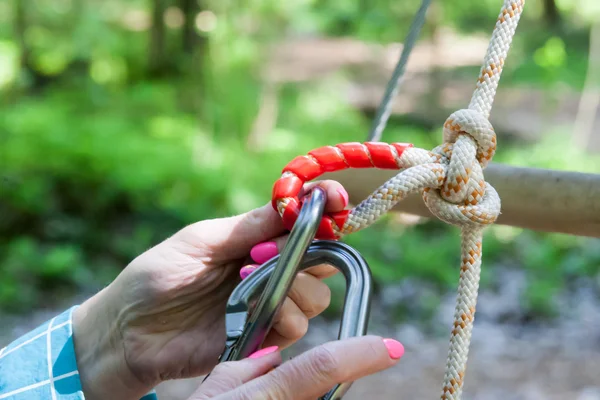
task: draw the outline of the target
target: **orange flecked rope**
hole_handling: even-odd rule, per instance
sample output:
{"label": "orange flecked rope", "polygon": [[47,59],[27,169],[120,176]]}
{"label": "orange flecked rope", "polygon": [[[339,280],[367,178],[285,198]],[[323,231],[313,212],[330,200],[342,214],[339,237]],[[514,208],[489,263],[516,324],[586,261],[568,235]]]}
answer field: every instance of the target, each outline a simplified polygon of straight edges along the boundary
{"label": "orange flecked rope", "polygon": [[386,182],[354,209],[325,215],[317,235],[321,239],[336,239],[369,226],[409,194],[419,192],[430,211],[441,220],[461,228],[461,263],[458,294],[441,399],[461,399],[478,292],[481,266],[483,228],[495,222],[500,212],[500,199],[495,189],[484,180],[483,170],[495,154],[497,142],[495,132],[488,119],[504,63],[524,6],[524,0],[504,0],[469,107],[452,114],[444,124],[444,143],[430,151],[416,148],[406,143],[347,143],[323,147],[296,158],[284,168],[282,176],[274,185],[272,200],[274,208],[279,212],[286,227],[291,229],[299,213],[301,202],[298,195],[304,183],[325,173],[350,168],[377,168],[402,170],[397,175]]}

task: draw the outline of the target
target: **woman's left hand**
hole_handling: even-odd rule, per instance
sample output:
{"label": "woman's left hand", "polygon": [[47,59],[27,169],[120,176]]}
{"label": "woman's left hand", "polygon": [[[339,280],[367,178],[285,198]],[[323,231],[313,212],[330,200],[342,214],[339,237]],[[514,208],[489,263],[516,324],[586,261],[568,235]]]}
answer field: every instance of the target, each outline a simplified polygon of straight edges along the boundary
{"label": "woman's left hand", "polygon": [[[168,239],[134,259],[110,285],[76,309],[73,318],[75,347],[83,389],[87,400],[99,398],[124,399],[138,398],[163,380],[200,376],[208,372],[215,366],[224,347],[225,333],[224,319],[226,302],[232,290],[239,281],[239,275],[246,276],[255,266],[275,256],[285,243],[284,228],[278,214],[268,204],[245,214],[227,218],[202,221],[186,227]],[[326,309],[330,300],[330,290],[321,280],[336,273],[336,269],[322,264],[298,275],[286,300],[264,345],[284,348],[301,338],[308,330],[308,320]],[[305,191],[317,184],[327,190],[327,211],[342,211],[348,202],[348,195],[338,182],[324,181],[305,185]],[[115,393],[123,393],[123,397],[115,397]]]}

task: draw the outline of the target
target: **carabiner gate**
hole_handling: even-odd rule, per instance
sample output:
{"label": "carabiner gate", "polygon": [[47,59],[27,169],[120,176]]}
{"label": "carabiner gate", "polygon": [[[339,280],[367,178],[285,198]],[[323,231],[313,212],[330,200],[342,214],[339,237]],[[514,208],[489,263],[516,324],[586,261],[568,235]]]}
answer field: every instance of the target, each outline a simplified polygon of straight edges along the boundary
{"label": "carabiner gate", "polygon": [[[313,241],[323,214],[326,199],[325,194],[320,188],[315,188],[311,193],[310,198],[304,203],[299,216],[291,232],[287,243],[281,254],[266,262],[237,286],[232,293],[228,301],[226,311],[226,330],[227,336],[225,349],[218,362],[223,362],[243,359],[259,349],[272,326],[273,319],[286,298],[294,278],[298,272],[319,264],[328,264],[338,269],[344,275],[346,282],[346,292],[338,339],[365,335],[368,327],[372,287],[372,276],[367,262],[358,252],[348,245],[334,241]],[[337,385],[324,396],[320,400],[341,399],[353,383],[348,382]]]}

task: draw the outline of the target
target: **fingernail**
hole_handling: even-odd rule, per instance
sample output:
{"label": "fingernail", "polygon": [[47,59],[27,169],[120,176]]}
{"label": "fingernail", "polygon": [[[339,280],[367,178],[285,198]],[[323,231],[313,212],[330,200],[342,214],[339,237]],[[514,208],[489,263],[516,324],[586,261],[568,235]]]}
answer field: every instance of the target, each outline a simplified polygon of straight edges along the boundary
{"label": "fingernail", "polygon": [[240,276],[242,279],[242,280],[249,276],[251,273],[257,269],[257,266],[253,265],[249,265],[240,269]]}
{"label": "fingernail", "polygon": [[249,356],[248,358],[256,359],[267,355],[275,352],[278,350],[278,346],[272,346],[257,351]]}
{"label": "fingernail", "polygon": [[278,254],[277,246],[275,242],[266,242],[258,244],[251,249],[250,254],[251,258],[257,263],[261,264],[269,260],[274,257]]}
{"label": "fingernail", "polygon": [[399,342],[393,339],[384,339],[383,341],[388,351],[389,355],[392,359],[399,359],[403,356],[405,349],[404,351],[404,346]]}
{"label": "fingernail", "polygon": [[342,198],[344,206],[343,205],[344,209],[348,204],[349,200],[349,196],[347,192],[343,189],[337,189],[337,191],[340,195]]}

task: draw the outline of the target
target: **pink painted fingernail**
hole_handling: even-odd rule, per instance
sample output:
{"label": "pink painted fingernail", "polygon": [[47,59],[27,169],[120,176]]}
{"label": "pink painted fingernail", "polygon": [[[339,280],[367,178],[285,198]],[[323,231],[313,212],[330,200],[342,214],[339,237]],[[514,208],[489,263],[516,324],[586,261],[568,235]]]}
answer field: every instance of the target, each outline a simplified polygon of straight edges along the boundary
{"label": "pink painted fingernail", "polygon": [[347,192],[343,189],[337,189],[337,191],[340,195],[342,198],[344,206],[343,206],[344,208],[348,205],[349,201],[349,196]]}
{"label": "pink painted fingernail", "polygon": [[250,254],[251,258],[257,263],[261,264],[269,260],[274,257],[278,254],[277,246],[275,242],[266,242],[258,244],[251,249]]}
{"label": "pink painted fingernail", "polygon": [[242,279],[242,280],[248,277],[252,272],[256,270],[258,266],[254,265],[249,265],[240,269],[240,276]]}
{"label": "pink painted fingernail", "polygon": [[278,350],[278,346],[272,346],[257,351],[249,356],[248,358],[256,359],[272,353],[273,353]]}
{"label": "pink painted fingernail", "polygon": [[405,351],[404,346],[399,342],[393,339],[384,339],[383,341],[388,351],[390,357],[395,360],[400,359],[403,355]]}

